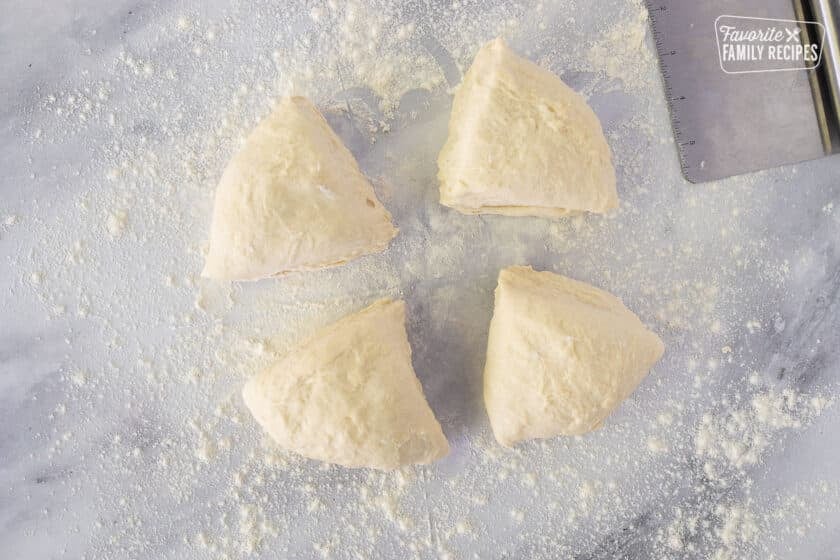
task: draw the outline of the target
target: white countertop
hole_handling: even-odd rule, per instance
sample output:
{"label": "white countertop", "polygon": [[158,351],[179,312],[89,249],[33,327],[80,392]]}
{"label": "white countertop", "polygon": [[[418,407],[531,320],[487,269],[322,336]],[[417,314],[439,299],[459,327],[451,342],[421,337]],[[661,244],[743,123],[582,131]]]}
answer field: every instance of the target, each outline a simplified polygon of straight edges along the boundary
{"label": "white countertop", "polygon": [[[2,558],[560,558],[834,558],[840,555],[840,413],[833,400],[840,392],[840,158],[829,158],[710,184],[692,185],[681,178],[643,8],[636,0],[436,4],[274,5],[262,2],[79,2],[37,2],[5,9],[0,26],[0,263],[0,549]],[[387,251],[332,270],[228,287],[199,278],[215,183],[236,144],[278,96],[294,92],[313,97],[370,177],[401,233]],[[585,96],[600,115],[615,156],[622,208],[612,216],[556,220],[461,215],[437,204],[435,157],[444,139],[451,91],[478,45],[500,34],[516,49],[554,71]],[[434,465],[390,474],[329,468],[280,452],[265,440],[238,396],[245,379],[296,339],[384,294],[406,299],[415,370],[453,448],[450,456]],[[512,263],[554,270],[614,292],[665,340],[666,355],[630,399],[596,433],[503,449],[493,442],[481,400],[481,372],[496,273]]]}

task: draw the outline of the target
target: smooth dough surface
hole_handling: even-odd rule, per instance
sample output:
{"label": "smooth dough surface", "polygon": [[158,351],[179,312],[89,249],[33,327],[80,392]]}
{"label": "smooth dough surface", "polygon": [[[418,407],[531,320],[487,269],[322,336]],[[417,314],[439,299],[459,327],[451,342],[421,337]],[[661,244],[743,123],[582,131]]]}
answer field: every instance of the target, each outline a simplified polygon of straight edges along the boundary
{"label": "smooth dough surface", "polygon": [[244,400],[254,417],[280,446],[309,458],[350,467],[368,467],[387,470],[408,464],[428,464],[448,454],[448,443],[437,420],[425,399],[422,388],[412,368],[410,348],[405,329],[405,305],[403,301],[381,300],[324,328],[290,352],[285,357],[250,380],[243,389]]}
{"label": "smooth dough surface", "polygon": [[438,158],[441,203],[465,213],[486,213],[554,217],[586,211],[602,213],[618,207],[615,173],[611,161],[611,153],[597,117],[582,97],[567,86],[555,75],[512,52],[502,39],[496,39],[480,49],[454,97],[447,140]]}
{"label": "smooth dough surface", "polygon": [[503,445],[510,446],[524,439],[583,434],[600,427],[605,419],[635,389],[664,352],[663,342],[613,295],[589,285],[549,272],[536,272],[529,267],[515,266],[501,270],[495,294],[495,307],[490,327],[484,378],[484,400],[495,437]]}
{"label": "smooth dough surface", "polygon": [[225,170],[216,191],[209,250],[202,276],[227,280],[251,280],[293,272],[338,265],[359,256],[384,250],[397,232],[391,222],[391,216],[378,200],[370,183],[360,170],[354,158],[311,102],[303,97],[284,98],[267,118],[259,123]]}

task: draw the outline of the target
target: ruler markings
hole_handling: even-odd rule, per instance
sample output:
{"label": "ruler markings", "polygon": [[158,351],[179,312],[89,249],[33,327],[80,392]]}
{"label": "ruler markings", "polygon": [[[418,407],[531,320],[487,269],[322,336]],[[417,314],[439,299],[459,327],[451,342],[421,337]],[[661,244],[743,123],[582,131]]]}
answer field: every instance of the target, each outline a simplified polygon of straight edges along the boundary
{"label": "ruler markings", "polygon": [[662,3],[662,0],[646,0],[654,43],[656,47],[661,73],[664,79],[664,86],[672,128],[674,133],[681,169],[684,171],[690,167],[688,163],[688,150],[696,145],[696,138],[684,138],[679,115],[679,102],[685,102],[689,100],[687,92],[675,92],[671,82],[673,76],[670,67],[670,61],[675,61],[680,55],[679,49],[670,47],[667,42],[668,37],[663,34],[659,25],[659,20],[669,15],[669,4]]}

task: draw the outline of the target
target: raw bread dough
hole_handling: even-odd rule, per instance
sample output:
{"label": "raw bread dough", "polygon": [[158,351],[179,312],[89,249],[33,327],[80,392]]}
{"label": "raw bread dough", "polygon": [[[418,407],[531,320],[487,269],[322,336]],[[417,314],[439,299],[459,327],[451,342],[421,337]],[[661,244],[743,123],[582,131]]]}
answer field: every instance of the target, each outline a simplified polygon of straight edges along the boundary
{"label": "raw bread dough", "polygon": [[597,117],[582,98],[553,74],[512,52],[500,38],[482,47],[454,97],[447,140],[438,158],[441,203],[464,213],[487,213],[552,217],[585,211],[602,213],[618,207],[615,173],[611,161],[611,154]]}
{"label": "raw bread dough", "polygon": [[601,426],[604,420],[638,385],[665,351],[662,341],[613,295],[589,285],[549,272],[536,272],[529,267],[515,266],[501,270],[495,294],[495,310],[490,326],[484,378],[484,400],[495,436],[502,445],[510,446],[522,439],[584,434]]}
{"label": "raw bread dough", "polygon": [[411,363],[411,352],[405,329],[405,305],[403,301],[381,300],[367,308],[322,329],[279,361],[250,380],[243,389],[244,400],[258,422],[280,446],[310,458],[351,467],[369,467],[386,470],[409,464],[428,464],[448,454],[448,443],[437,420],[428,405]]}
{"label": "raw bread dough", "polygon": [[286,273],[338,265],[362,255],[382,251],[397,232],[391,222],[391,216],[378,200],[370,183],[361,172],[354,158],[311,102],[303,97],[284,98],[269,116],[258,125],[224,171],[216,192],[209,251],[202,276],[228,280],[252,280]]}

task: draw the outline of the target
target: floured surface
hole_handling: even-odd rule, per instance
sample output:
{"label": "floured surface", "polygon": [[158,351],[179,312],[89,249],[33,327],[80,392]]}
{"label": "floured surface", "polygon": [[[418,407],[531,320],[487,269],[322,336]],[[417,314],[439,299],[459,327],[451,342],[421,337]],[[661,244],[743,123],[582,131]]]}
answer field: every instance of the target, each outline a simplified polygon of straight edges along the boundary
{"label": "floured surface", "polygon": [[[154,558],[347,557],[369,554],[374,541],[381,556],[435,558],[512,556],[606,558],[742,558],[831,557],[840,545],[840,482],[831,466],[840,460],[837,396],[840,208],[836,158],[707,185],[688,185],[681,179],[643,9],[636,1],[558,2],[399,9],[323,2],[280,8],[265,4],[182,4],[164,9],[121,4],[46,10],[50,17],[11,17],[2,30],[14,47],[0,54],[4,111],[0,114],[3,166],[0,243],[3,321],[0,325],[0,542],[27,557]],[[215,185],[229,157],[277,96],[291,93],[310,95],[356,157],[400,231],[388,250],[340,268],[232,287],[200,279]],[[584,95],[602,122],[615,157],[621,207],[615,215],[557,220],[462,215],[438,205],[435,160],[446,135],[449,93],[479,46],[498,35]],[[481,374],[497,270],[514,262],[557,271],[618,294],[665,342],[667,355],[602,429],[584,438],[554,439],[507,451],[494,443],[481,400]],[[449,457],[432,466],[384,474],[327,468],[280,453],[260,433],[238,396],[245,380],[295,340],[385,295],[407,300],[414,369],[453,449]]]}

